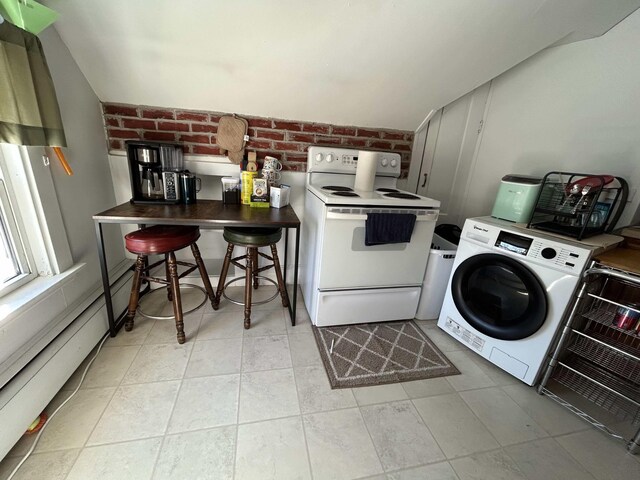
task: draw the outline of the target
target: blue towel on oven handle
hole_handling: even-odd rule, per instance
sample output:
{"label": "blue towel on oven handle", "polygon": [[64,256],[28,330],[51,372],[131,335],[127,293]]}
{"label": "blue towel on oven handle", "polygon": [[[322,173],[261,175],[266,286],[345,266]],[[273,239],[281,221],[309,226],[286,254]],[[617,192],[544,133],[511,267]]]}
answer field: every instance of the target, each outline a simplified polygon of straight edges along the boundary
{"label": "blue towel on oven handle", "polygon": [[370,246],[397,243],[405,243],[410,242],[416,219],[416,214],[400,213],[368,213],[365,225],[365,245]]}

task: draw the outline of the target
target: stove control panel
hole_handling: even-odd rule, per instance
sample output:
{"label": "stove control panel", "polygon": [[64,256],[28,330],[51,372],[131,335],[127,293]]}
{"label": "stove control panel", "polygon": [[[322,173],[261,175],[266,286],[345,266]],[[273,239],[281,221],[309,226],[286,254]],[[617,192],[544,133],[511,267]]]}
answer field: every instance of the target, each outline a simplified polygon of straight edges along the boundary
{"label": "stove control panel", "polygon": [[[361,151],[352,149],[344,149],[331,147],[311,146],[308,151],[308,172],[355,174],[357,169],[358,159]],[[401,158],[399,154],[390,152],[374,152],[377,160],[376,176],[399,177],[401,168]]]}
{"label": "stove control panel", "polygon": [[342,164],[347,166],[352,165],[358,166],[357,165],[358,156],[356,155],[348,154],[344,154],[345,155],[342,155],[340,161],[341,159]]}

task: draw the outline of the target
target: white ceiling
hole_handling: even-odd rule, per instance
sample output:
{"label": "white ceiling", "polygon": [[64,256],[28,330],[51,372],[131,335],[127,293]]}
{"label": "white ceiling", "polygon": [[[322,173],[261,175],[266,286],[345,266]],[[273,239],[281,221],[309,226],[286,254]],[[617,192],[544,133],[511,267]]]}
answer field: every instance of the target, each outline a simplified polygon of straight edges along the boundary
{"label": "white ceiling", "polygon": [[603,34],[639,6],[640,0],[303,0],[51,0],[43,2],[62,14],[55,26],[101,101],[105,101],[219,111],[349,125],[415,129],[431,109],[438,109],[547,46]]}

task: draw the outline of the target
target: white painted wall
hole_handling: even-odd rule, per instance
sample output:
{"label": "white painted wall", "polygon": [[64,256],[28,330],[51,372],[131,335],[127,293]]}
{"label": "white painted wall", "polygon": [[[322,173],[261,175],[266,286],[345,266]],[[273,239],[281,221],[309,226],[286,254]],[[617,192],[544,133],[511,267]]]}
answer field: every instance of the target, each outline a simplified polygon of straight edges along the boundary
{"label": "white painted wall", "polygon": [[106,101],[220,111],[348,125],[383,127],[414,130],[431,109],[438,109],[553,43],[601,34],[640,5],[640,0],[401,0],[334,0],[312,1],[288,0],[181,0],[45,0],[46,4],[62,13],[55,25],[101,101]]}
{"label": "white painted wall", "polygon": [[[501,177],[507,173],[543,174],[549,171],[560,170],[611,174],[624,177],[629,183],[632,192],[640,188],[640,97],[638,90],[640,81],[640,12],[636,12],[602,37],[548,49],[538,54],[493,80],[485,123],[475,163],[471,173],[472,182],[467,192],[458,189],[455,194],[465,197],[461,218],[490,214]],[[636,193],[619,222],[619,227],[629,224],[640,203],[640,196]]]}
{"label": "white painted wall", "polygon": [[[86,263],[78,289],[71,301],[80,298],[101,282],[94,226],[92,215],[116,205],[109,168],[106,142],[100,104],[97,97],[55,29],[51,27],[39,34],[55,86],[68,144],[65,154],[74,171],[74,176],[67,176],[55,157],[51,158],[51,171],[74,263]],[[107,225],[105,229],[105,242],[110,267],[123,261],[119,229]]]}
{"label": "white painted wall", "polygon": [[[96,289],[101,288],[101,277],[97,253],[97,245],[92,215],[115,205],[99,101],[55,30],[50,28],[40,35],[55,86],[68,143],[65,153],[74,171],[74,176],[67,176],[56,158],[51,155],[49,168],[44,166],[41,157],[47,150],[41,147],[28,147],[31,165],[40,169],[49,169],[50,175],[37,175],[48,180],[48,189],[38,184],[37,194],[44,205],[56,203],[60,206],[59,216],[46,226],[68,242],[69,249],[63,252],[72,259],[64,262],[66,271],[57,276],[39,278],[6,297],[5,309],[0,320],[0,337],[2,349],[0,356],[0,386],[5,384],[10,378],[36,356],[44,345],[75,319],[67,314],[91,296],[97,296]],[[117,227],[109,226],[105,228],[105,245],[110,268],[116,268],[125,260],[120,231]]]}
{"label": "white painted wall", "polygon": [[[0,459],[4,456],[36,417],[52,399],[108,329],[103,299],[96,300],[101,294],[101,283],[92,215],[115,205],[115,200],[109,167],[100,106],[98,99],[54,28],[49,28],[40,35],[55,86],[69,147],[64,150],[75,174],[69,178],[54,157],[50,164],[54,188],[42,202],[58,202],[75,267],[59,277],[65,279],[52,286],[44,285],[38,297],[32,302],[2,318],[0,324],[0,423],[2,430],[0,437]],[[119,227],[107,228],[105,240],[110,267],[123,263],[124,258]],[[125,307],[128,295],[129,275],[124,275],[113,290],[115,310],[122,311]],[[30,157],[44,152],[41,148],[29,147]],[[19,295],[19,289],[9,295]],[[119,274],[125,273],[120,264]]]}

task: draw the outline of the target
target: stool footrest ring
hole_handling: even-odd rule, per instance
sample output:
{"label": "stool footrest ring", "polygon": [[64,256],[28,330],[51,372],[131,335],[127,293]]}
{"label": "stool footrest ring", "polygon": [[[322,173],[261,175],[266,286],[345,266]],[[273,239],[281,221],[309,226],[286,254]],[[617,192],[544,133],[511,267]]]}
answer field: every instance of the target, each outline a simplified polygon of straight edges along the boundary
{"label": "stool footrest ring", "polygon": [[[183,317],[197,310],[203,306],[206,302],[208,300],[208,296],[205,289],[198,285],[185,283],[181,283],[180,288],[184,287],[189,288],[194,288],[200,290],[204,295],[204,300],[195,307],[183,312]],[[145,313],[139,305],[136,312],[145,317],[150,319],[157,320],[164,320],[175,319],[175,315],[166,315],[162,316],[156,315],[152,315]],[[162,287],[155,290],[166,292],[166,290]]]}
{"label": "stool footrest ring", "polygon": [[[273,284],[276,288],[276,293],[272,296],[267,299],[260,301],[256,302],[252,302],[251,305],[259,305],[267,303],[275,299],[279,294],[278,286],[277,282],[272,279],[268,277],[262,276],[257,276],[257,278],[267,281]],[[226,290],[229,285],[240,280],[245,280],[245,276],[240,276],[242,277],[237,277],[227,282],[223,287],[222,296],[233,304],[245,306],[245,303],[233,299],[226,295]]]}

